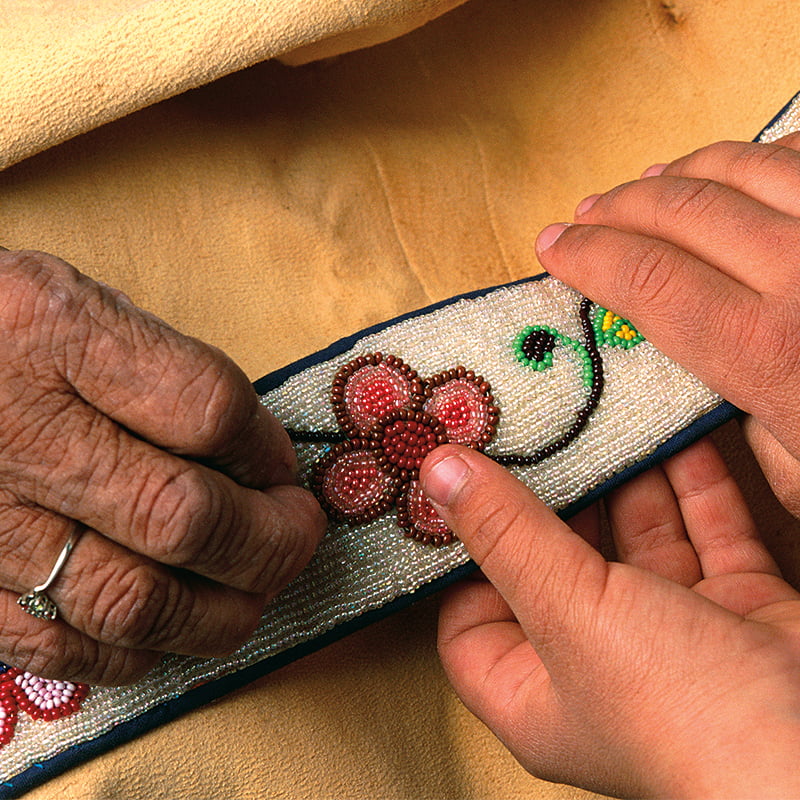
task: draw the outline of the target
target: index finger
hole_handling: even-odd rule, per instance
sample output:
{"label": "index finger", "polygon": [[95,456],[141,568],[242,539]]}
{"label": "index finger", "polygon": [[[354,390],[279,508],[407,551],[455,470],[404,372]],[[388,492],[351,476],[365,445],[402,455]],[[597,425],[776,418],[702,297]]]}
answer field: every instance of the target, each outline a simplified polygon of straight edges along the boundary
{"label": "index finger", "polygon": [[778,299],[765,297],[668,242],[633,233],[595,225],[551,225],[540,234],[538,253],[545,270],[604,306],[630,319],[649,341],[738,407],[768,420],[789,410],[780,406],[780,396],[793,396],[793,391],[785,391],[796,378],[797,364],[794,341],[787,333],[785,315]]}

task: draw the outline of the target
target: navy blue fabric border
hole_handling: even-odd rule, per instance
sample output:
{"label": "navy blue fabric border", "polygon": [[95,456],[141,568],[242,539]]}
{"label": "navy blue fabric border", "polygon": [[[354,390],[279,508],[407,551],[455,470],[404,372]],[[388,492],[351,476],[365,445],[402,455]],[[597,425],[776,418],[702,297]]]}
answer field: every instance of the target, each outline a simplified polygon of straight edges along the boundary
{"label": "navy blue fabric border", "polygon": [[[13,798],[42,784],[52,777],[229,693],[294,661],[411,605],[466,577],[477,567],[471,561],[420,587],[416,592],[402,596],[383,606],[342,623],[313,640],[302,643],[256,664],[197,687],[134,718],[93,739],[77,745],[20,773],[12,781],[0,784],[0,798]],[[724,403],[666,441],[649,456],[617,474],[559,513],[562,518],[568,518],[630,479],[663,461],[741,413],[731,403]],[[280,385],[299,371],[348,350],[364,337],[394,324],[446,306],[458,300],[480,297],[500,287],[496,286],[463,294],[397,317],[391,321],[376,325],[338,341],[323,350],[267,375],[253,383],[256,391],[262,394]],[[799,91],[761,131],[754,141],[779,120],[799,95]],[[511,286],[542,279],[543,274],[503,285]]]}
{"label": "navy blue fabric border", "polygon": [[775,114],[775,115],[762,129],[753,141],[758,141],[764,133],[776,123],[788,111],[790,107],[800,96],[800,90]]}

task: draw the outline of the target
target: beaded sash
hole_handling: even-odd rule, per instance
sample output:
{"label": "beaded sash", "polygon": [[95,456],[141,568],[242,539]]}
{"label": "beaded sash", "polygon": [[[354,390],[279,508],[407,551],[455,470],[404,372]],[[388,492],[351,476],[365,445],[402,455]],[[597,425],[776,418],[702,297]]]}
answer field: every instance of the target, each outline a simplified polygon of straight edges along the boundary
{"label": "beaded sash", "polygon": [[[132,687],[100,688],[42,680],[0,664],[0,797],[13,797],[63,770],[214,699],[462,577],[474,568],[465,550],[426,501],[417,483],[418,466],[431,449],[445,441],[471,445],[510,469],[565,518],[731,418],[737,411],[645,340],[628,321],[588,300],[547,275],[451,299],[349,337],[255,383],[264,404],[284,423],[296,445],[303,476],[330,515],[329,529],[310,565],[266,609],[262,624],[247,644],[228,658],[204,659],[167,655],[156,669]],[[770,141],[800,126],[800,95],[796,96],[758,138]]]}

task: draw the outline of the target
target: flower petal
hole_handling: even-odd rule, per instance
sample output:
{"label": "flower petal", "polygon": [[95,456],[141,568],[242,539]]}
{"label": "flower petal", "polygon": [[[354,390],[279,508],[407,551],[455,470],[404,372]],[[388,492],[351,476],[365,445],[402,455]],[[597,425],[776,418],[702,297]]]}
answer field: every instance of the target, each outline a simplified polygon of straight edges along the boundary
{"label": "flower petal", "polygon": [[425,382],[426,399],[423,410],[440,421],[445,429],[450,443],[467,445],[482,450],[493,437],[495,433],[499,412],[494,403],[489,384],[480,376],[461,367],[440,373]]}
{"label": "flower petal", "polygon": [[[12,683],[6,680],[0,681],[0,747],[4,746],[13,738],[18,718],[18,713],[16,700],[13,695],[11,689]],[[5,679],[5,675],[2,675],[0,679]]]}
{"label": "flower petal", "polygon": [[424,494],[418,481],[414,480],[410,482],[407,490],[398,501],[398,524],[405,532],[406,536],[422,543],[437,546],[448,544],[454,540],[455,536]]}
{"label": "flower petal", "polygon": [[312,489],[327,512],[337,519],[354,525],[369,522],[385,513],[394,505],[401,483],[398,477],[387,472],[379,463],[382,453],[377,441],[353,439],[336,446],[315,464],[311,477]]}
{"label": "flower petal", "polygon": [[379,352],[359,357],[341,368],[334,379],[332,393],[332,404],[338,422],[344,432],[351,437],[367,436],[373,432],[380,420],[395,411],[402,409],[416,410],[420,408],[424,399],[422,382],[414,371],[400,359],[392,355],[385,356]]}
{"label": "flower petal", "polygon": [[66,681],[59,681],[43,678],[15,668],[10,668],[4,676],[8,678],[10,690],[19,708],[35,719],[53,720],[68,716],[78,710],[91,688],[85,684]]}

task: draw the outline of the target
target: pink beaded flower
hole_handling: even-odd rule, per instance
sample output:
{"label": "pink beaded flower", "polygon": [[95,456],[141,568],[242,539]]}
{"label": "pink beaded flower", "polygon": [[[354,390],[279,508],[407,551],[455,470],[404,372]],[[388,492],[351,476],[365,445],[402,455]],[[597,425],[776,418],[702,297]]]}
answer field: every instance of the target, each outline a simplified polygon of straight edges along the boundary
{"label": "pink beaded flower", "polygon": [[31,717],[38,720],[52,721],[70,715],[79,709],[89,690],[86,684],[52,680],[39,677],[16,668],[0,665],[0,748],[13,738],[20,710],[24,711]]}
{"label": "pink beaded flower", "polygon": [[453,534],[425,497],[418,482],[419,469],[426,455],[440,444],[451,442],[482,450],[494,435],[499,414],[494,402],[489,384],[473,372],[459,366],[424,380],[398,357],[378,352],[359,357],[340,369],[332,384],[332,404],[339,425],[348,438],[330,449],[313,467],[311,481],[313,489],[328,513],[336,519],[355,525],[370,522],[396,506],[398,523],[408,537],[426,544],[439,545],[452,542]]}

